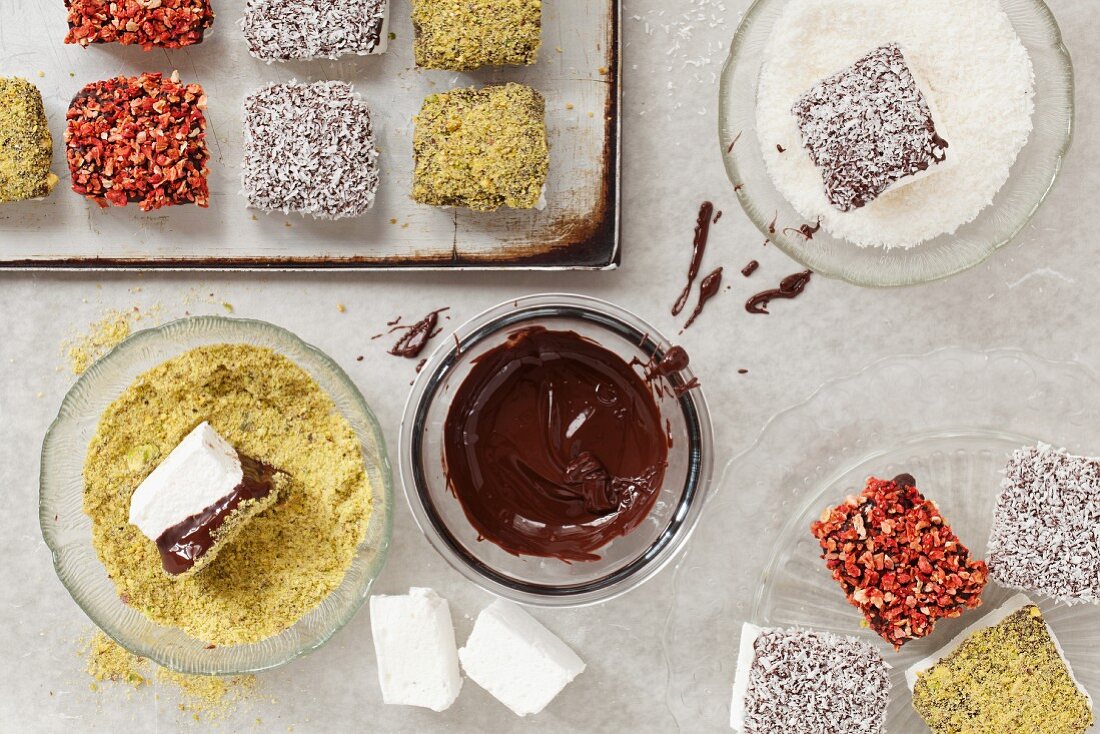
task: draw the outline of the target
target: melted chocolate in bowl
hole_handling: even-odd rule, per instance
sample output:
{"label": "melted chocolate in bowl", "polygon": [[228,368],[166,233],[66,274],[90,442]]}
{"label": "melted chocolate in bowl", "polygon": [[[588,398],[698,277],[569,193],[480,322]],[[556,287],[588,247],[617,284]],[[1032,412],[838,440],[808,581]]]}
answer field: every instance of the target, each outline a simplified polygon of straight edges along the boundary
{"label": "melted chocolate in bowl", "polygon": [[513,554],[552,557],[567,561],[598,561],[597,549],[637,527],[649,513],[660,490],[668,462],[668,437],[650,386],[623,358],[573,331],[551,331],[538,325],[515,330],[506,342],[475,358],[473,367],[455,393],[445,420],[443,444],[447,483],[480,537]]}

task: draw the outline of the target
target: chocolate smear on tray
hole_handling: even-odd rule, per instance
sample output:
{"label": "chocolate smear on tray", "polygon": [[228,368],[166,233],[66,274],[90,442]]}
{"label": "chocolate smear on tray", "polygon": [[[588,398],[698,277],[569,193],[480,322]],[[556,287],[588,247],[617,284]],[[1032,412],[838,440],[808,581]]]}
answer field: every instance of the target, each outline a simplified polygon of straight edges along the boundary
{"label": "chocolate smear on tray", "polygon": [[597,560],[596,550],[637,527],[648,516],[662,484],[667,464],[668,440],[657,404],[646,381],[625,360],[597,343],[571,331],[551,331],[541,326],[512,331],[506,342],[474,358],[472,369],[456,389],[443,428],[444,463],[448,485],[479,536],[512,554],[551,557],[571,562]]}
{"label": "chocolate smear on tray", "polygon": [[413,359],[418,358],[429,341],[440,333],[442,329],[438,327],[439,314],[450,309],[446,307],[432,312],[416,323],[411,325],[399,325],[400,318],[390,323],[392,331],[403,330],[403,334],[388,352],[392,355]]}
{"label": "chocolate smear on tray", "polygon": [[723,268],[719,267],[706,276],[702,281],[700,285],[700,290],[699,299],[695,309],[683,327],[685,330],[691,326],[702,312],[707,302],[719,292],[721,284]]}
{"label": "chocolate smear on tray", "polygon": [[714,209],[713,202],[705,201],[700,205],[693,242],[693,252],[687,276],[687,283],[672,308],[672,315],[679,315],[688,301],[692,287],[697,276],[708,241],[711,219]]}
{"label": "chocolate smear on tray", "polygon": [[739,132],[733,139],[728,146],[726,150],[727,154],[731,152],[738,141],[742,135],[742,132]]}
{"label": "chocolate smear on tray", "polygon": [[749,313],[760,314],[769,314],[767,307],[771,300],[778,299],[793,299],[802,293],[812,277],[812,271],[807,270],[784,277],[778,288],[763,291],[754,295],[746,302],[745,307]]}
{"label": "chocolate smear on tray", "polygon": [[164,569],[171,575],[178,575],[191,569],[199,559],[215,544],[217,533],[231,513],[244,501],[265,498],[272,490],[272,481],[276,471],[273,467],[245,456],[239,456],[243,475],[240,483],[228,494],[209,507],[164,530],[156,541]]}

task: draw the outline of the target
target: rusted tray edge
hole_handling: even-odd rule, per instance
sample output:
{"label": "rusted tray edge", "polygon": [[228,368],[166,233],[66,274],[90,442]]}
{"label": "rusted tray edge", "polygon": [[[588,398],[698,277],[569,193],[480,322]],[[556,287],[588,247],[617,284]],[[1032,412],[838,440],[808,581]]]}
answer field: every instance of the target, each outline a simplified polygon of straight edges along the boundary
{"label": "rusted tray edge", "polygon": [[528,255],[513,255],[507,260],[496,259],[492,253],[393,258],[376,258],[361,256],[330,258],[322,256],[295,257],[183,258],[152,258],[84,257],[53,259],[37,258],[11,260],[0,257],[0,272],[45,272],[68,271],[106,272],[134,270],[176,272],[340,272],[452,270],[490,271],[506,270],[587,271],[615,270],[621,264],[622,58],[622,0],[611,0],[610,46],[611,58],[609,84],[613,86],[605,116],[605,159],[611,163],[605,172],[601,220],[584,241]]}

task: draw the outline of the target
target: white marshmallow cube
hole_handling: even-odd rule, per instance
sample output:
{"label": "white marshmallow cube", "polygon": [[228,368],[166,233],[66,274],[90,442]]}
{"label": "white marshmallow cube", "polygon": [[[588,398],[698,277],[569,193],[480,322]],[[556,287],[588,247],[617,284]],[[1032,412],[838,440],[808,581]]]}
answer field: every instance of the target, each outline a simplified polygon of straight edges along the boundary
{"label": "white marshmallow cube", "polygon": [[150,539],[155,540],[167,529],[212,506],[239,486],[243,478],[241,462],[237,450],[204,421],[189,433],[135,490],[130,500],[129,521]]}
{"label": "white marshmallow cube", "polygon": [[375,595],[370,598],[371,623],[380,684],[384,703],[416,706],[442,711],[450,707],[459,695],[461,683],[455,638],[448,602],[430,588],[410,588],[408,595],[398,596]]}
{"label": "white marshmallow cube", "polygon": [[585,663],[563,642],[517,605],[499,599],[481,612],[466,645],[457,652],[467,676],[520,716],[540,713],[558,694],[563,688],[585,669]]}

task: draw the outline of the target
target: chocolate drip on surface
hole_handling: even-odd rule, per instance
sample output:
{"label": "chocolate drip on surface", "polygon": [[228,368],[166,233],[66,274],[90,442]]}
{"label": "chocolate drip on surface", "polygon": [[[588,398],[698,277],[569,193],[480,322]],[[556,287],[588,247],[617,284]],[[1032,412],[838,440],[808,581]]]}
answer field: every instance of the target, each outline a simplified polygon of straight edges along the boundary
{"label": "chocolate drip on surface", "polygon": [[669,445],[656,402],[646,381],[616,354],[573,332],[531,327],[513,332],[505,343],[477,357],[470,372],[456,390],[444,424],[444,459],[448,484],[478,535],[510,553],[579,561],[598,560],[597,549],[641,524],[651,509],[663,481]]}
{"label": "chocolate drip on surface", "polygon": [[697,276],[708,241],[711,219],[714,209],[713,203],[705,200],[700,206],[695,229],[692,258],[690,263],[685,287],[672,308],[672,315],[679,315],[687,303],[694,281]]}
{"label": "chocolate drip on surface", "polygon": [[749,277],[757,270],[759,266],[759,262],[755,260],[751,260],[741,271],[742,275],[745,277]]}
{"label": "chocolate drip on surface", "polygon": [[400,318],[389,324],[393,327],[391,331],[403,329],[404,333],[389,351],[391,355],[413,359],[418,358],[429,341],[441,332],[437,327],[440,313],[449,310],[449,306],[432,312],[416,323],[408,326],[399,325]]}
{"label": "chocolate drip on surface", "polygon": [[166,529],[156,540],[164,569],[171,575],[178,575],[190,570],[203,555],[215,544],[217,534],[227,519],[243,501],[265,498],[272,490],[272,481],[276,470],[270,466],[245,456],[240,456],[243,475],[241,481],[231,492],[206,509]]}
{"label": "chocolate drip on surface", "polygon": [[688,353],[681,346],[672,346],[664,355],[661,360],[647,369],[647,380],[659,375],[667,377],[688,367],[690,360]]}
{"label": "chocolate drip on surface", "polygon": [[778,299],[793,299],[802,293],[812,277],[812,271],[807,270],[802,272],[790,275],[783,279],[778,288],[763,291],[754,295],[746,302],[745,307],[749,313],[760,314],[769,314],[767,307],[771,300]]}
{"label": "chocolate drip on surface", "polygon": [[695,309],[686,323],[684,329],[689,328],[702,313],[706,303],[718,293],[720,289],[723,268],[719,267],[704,278],[700,285],[700,293],[698,302]]}

